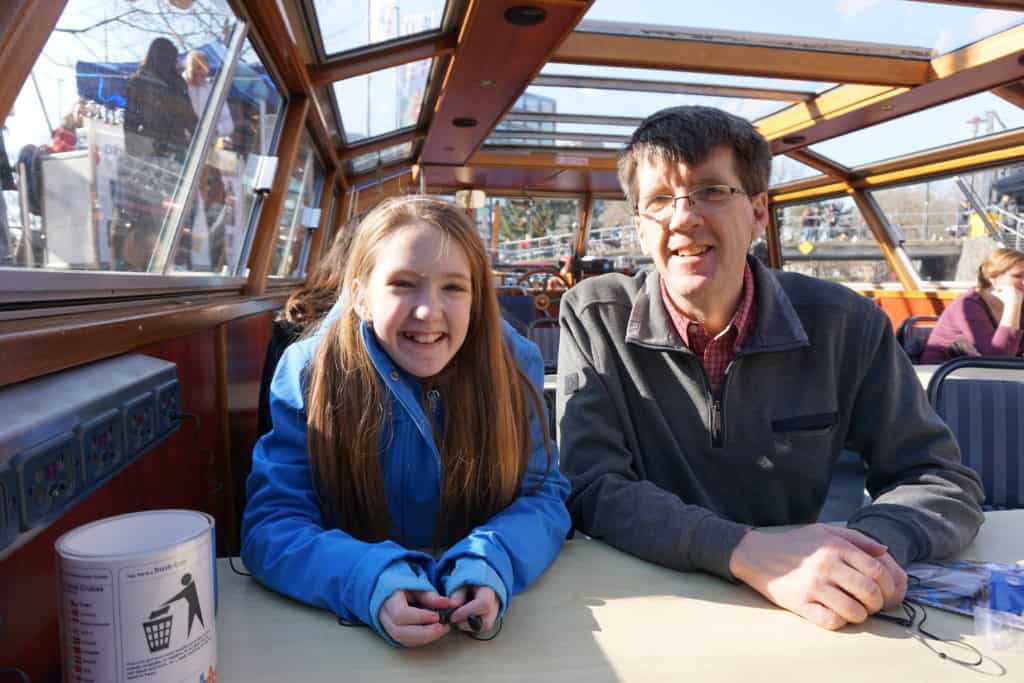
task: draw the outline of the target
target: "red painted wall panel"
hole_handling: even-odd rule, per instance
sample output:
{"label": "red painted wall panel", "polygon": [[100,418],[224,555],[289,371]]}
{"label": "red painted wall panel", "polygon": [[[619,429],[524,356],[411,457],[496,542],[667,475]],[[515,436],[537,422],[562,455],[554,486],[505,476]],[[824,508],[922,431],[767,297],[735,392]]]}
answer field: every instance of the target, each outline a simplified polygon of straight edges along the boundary
{"label": "red painted wall panel", "polygon": [[[251,451],[256,432],[255,399],[247,396],[257,390],[270,329],[270,314],[262,314],[228,323],[227,370],[239,379],[229,386],[228,404],[239,402],[253,409],[233,412],[218,404],[217,328],[137,349],[135,351],[177,363],[182,390],[182,412],[198,416],[200,422],[198,431],[194,420],[187,419],[168,440],[132,464],[0,564],[0,668],[13,665],[27,672],[34,683],[59,680],[58,579],[54,542],[62,533],[97,519],[142,510],[164,508],[186,508],[207,511],[215,517],[219,529],[241,513],[221,478],[238,479],[238,475],[223,465],[228,458],[224,430],[234,437],[232,452]],[[218,534],[218,554],[236,543]],[[245,422],[239,427],[225,423],[221,416],[229,414]]]}

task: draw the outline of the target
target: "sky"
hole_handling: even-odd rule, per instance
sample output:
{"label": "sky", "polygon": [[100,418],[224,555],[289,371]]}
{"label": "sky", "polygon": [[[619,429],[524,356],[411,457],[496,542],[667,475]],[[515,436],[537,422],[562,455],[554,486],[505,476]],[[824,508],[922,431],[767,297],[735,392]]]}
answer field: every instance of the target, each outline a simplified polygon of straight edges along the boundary
{"label": "sky", "polygon": [[[729,0],[681,3],[677,0],[596,0],[586,20],[649,23],[832,38],[913,46],[944,53],[1024,21],[1024,12],[1010,12],[899,0]],[[53,126],[75,98],[74,61],[132,61],[140,58],[153,35],[121,24],[108,24],[83,34],[54,33],[35,69],[38,96],[31,79],[25,84],[6,123],[7,148],[12,157],[23,144],[44,142],[49,138],[40,100],[44,103]],[[971,138],[976,135],[1024,126],[1024,111],[992,95],[985,93],[811,147],[845,165],[856,165]],[[685,103],[713,104],[753,120],[784,106],[779,102],[648,93],[531,87],[530,92],[556,98],[558,113],[597,113],[643,117],[662,107]],[[380,7],[404,33],[439,14],[442,0],[315,0],[329,45],[343,50],[378,34],[382,26],[367,21],[368,11]],[[401,76],[394,73],[338,86],[341,112],[353,122],[349,130],[357,135],[377,134],[407,120],[416,102],[408,97],[397,103],[394,94]],[[567,65],[546,65],[543,74],[598,75],[671,81],[755,85],[820,92],[833,84],[786,81],[634,69],[604,69]],[[59,28],[82,29],[133,7],[163,8],[172,27],[179,16],[164,0],[69,0]],[[564,126],[564,130],[629,135],[630,128]],[[226,7],[224,0],[196,0],[208,6]],[[417,81],[425,69],[413,69],[415,77]],[[368,108],[365,93],[370,93],[372,102]]]}
{"label": "sky", "polygon": [[[1023,22],[1024,13],[898,0],[721,0],[710,2],[596,0],[584,20],[644,23],[766,33],[901,45],[928,49],[941,55]],[[969,139],[975,136],[1024,126],[1024,110],[990,94],[984,93],[813,146],[811,148],[845,165],[853,166]],[[761,100],[533,86],[527,92],[555,98],[559,113],[601,114],[642,117],[664,107],[686,104],[715,105],[752,120],[783,108],[785,103]],[[549,64],[541,72],[545,75],[586,75],[637,79],[763,87],[820,92],[835,84],[712,75],[641,69],[599,68],[577,65]],[[619,127],[586,127],[586,131],[628,135],[631,129]],[[809,169],[804,176],[818,173]],[[968,123],[980,117],[981,123]],[[800,166],[787,160],[787,166]]]}

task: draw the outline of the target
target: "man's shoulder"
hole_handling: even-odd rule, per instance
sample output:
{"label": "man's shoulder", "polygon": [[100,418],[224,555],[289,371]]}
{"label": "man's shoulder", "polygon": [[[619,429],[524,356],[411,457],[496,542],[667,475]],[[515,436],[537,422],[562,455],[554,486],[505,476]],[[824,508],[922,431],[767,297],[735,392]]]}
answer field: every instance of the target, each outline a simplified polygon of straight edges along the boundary
{"label": "man's shoulder", "polygon": [[865,313],[878,308],[869,298],[843,284],[792,272],[774,270],[770,272],[794,307],[798,312],[830,309],[850,313]]}
{"label": "man's shoulder", "polygon": [[578,313],[589,307],[596,305],[617,305],[630,307],[637,293],[642,289],[649,274],[645,268],[632,276],[616,273],[610,273],[585,279],[570,289],[563,297],[562,305],[568,305]]}

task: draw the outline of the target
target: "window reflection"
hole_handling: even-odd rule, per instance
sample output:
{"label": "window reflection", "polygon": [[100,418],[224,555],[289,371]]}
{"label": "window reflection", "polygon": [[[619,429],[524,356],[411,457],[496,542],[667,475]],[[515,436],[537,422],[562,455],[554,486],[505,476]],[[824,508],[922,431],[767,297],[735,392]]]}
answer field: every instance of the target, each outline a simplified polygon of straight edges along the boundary
{"label": "window reflection", "polygon": [[[214,120],[213,140],[206,156],[191,203],[185,213],[184,224],[175,259],[175,269],[226,275],[237,272],[255,202],[247,171],[247,162],[251,155],[272,153],[273,136],[282,106],[281,95],[267,75],[251,43],[247,39],[234,73],[228,96]],[[194,108],[202,110],[212,88],[213,72],[204,77],[202,65],[198,65],[197,72],[190,75],[186,61],[186,80]]]}
{"label": "window reflection", "polygon": [[272,277],[302,277],[312,232],[317,226],[314,211],[319,205],[325,171],[314,153],[308,134],[304,135],[299,147],[298,158],[290,180],[280,220],[272,258],[270,273]]}
{"label": "window reflection", "polygon": [[173,257],[172,271],[230,272],[242,248],[250,204],[244,185],[245,154],[269,149],[282,99],[249,45],[239,65],[226,103],[215,115],[211,150],[197,149],[196,136],[204,117],[211,116],[211,92],[229,57],[227,47],[238,21],[225,0],[196,0],[183,9],[162,0],[70,0],[5,121],[5,142],[14,182],[5,184],[6,235],[0,236],[0,261],[9,266],[29,268],[163,272],[153,257],[158,238],[177,227],[173,203],[193,179],[182,177],[189,155],[205,154],[206,163],[193,204],[185,209],[178,251]]}
{"label": "window reflection", "polygon": [[783,269],[837,282],[852,283],[881,283],[898,281],[878,244],[851,197],[846,196],[775,208],[782,251]]}
{"label": "window reflection", "polygon": [[313,0],[325,52],[329,54],[350,50],[394,39],[439,29],[446,4],[445,0],[348,0],[342,3],[335,0]]}
{"label": "window reflection", "polygon": [[973,282],[983,258],[996,247],[1004,246],[1020,250],[1024,245],[1024,164],[1014,164],[991,169],[872,192],[922,280]]}
{"label": "window reflection", "polygon": [[350,78],[334,83],[333,88],[342,120],[346,144],[351,144],[368,137],[377,137],[397,130],[414,126],[418,121],[429,74],[434,60],[428,58]]}
{"label": "window reflection", "polygon": [[492,260],[499,264],[518,264],[526,262],[544,261],[553,262],[572,253],[578,226],[578,215],[579,201],[575,199],[535,199],[530,197],[500,198],[487,198],[484,208],[476,209],[478,229],[492,251]]}

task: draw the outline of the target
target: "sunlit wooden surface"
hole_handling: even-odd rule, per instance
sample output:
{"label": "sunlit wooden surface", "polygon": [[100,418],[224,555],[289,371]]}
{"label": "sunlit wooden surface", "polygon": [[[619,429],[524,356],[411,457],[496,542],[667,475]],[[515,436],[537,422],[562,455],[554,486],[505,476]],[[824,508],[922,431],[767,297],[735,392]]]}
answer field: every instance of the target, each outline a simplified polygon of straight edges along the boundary
{"label": "sunlit wooden surface", "polygon": [[[679,573],[632,558],[594,540],[569,541],[555,564],[530,591],[515,598],[501,633],[490,643],[477,642],[457,633],[421,650],[397,650],[365,628],[340,627],[332,614],[293,602],[233,573],[224,559],[219,561],[220,605],[217,620],[219,682],[401,680],[436,681],[756,681],[978,681],[980,672],[940,659],[899,626],[876,619],[835,632],[827,632],[773,606],[747,588],[705,575]],[[1024,560],[1024,511],[991,513],[976,542],[964,552],[963,558],[1011,561]],[[1007,681],[1024,680],[1024,652],[995,651],[979,644],[987,658],[983,670]],[[938,635],[975,642],[972,619],[929,609],[927,626]]]}

